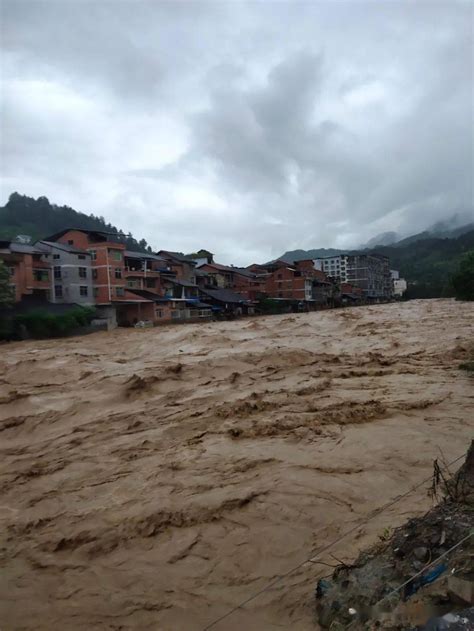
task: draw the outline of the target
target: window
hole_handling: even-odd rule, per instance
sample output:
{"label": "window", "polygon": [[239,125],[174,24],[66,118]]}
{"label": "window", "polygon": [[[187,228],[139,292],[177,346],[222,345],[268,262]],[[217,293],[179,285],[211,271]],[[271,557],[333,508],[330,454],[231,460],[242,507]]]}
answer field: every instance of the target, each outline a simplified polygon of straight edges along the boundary
{"label": "window", "polygon": [[158,318],[162,318],[164,317],[164,313],[163,310],[157,310],[156,313]]}
{"label": "window", "polygon": [[282,279],[282,274],[281,273],[277,275],[278,280],[279,279]]}
{"label": "window", "polygon": [[63,296],[63,290],[62,285],[55,285],[54,288],[55,297],[58,298],[62,298]]}
{"label": "window", "polygon": [[117,279],[121,279],[122,277],[122,269],[120,268],[115,268],[115,278]]}
{"label": "window", "polygon": [[68,240],[68,245],[72,245],[70,246],[74,245],[74,241],[72,240]]}
{"label": "window", "polygon": [[94,298],[97,298],[99,291],[100,290],[96,287],[94,287],[93,290],[93,294]]}
{"label": "window", "polygon": [[14,276],[15,272],[15,267],[8,267],[8,269],[10,276]]}
{"label": "window", "polygon": [[155,288],[155,279],[146,279],[146,287],[149,288]]}
{"label": "window", "polygon": [[85,260],[86,256],[81,254],[79,256],[78,254],[78,259],[83,260]]}
{"label": "window", "polygon": [[82,278],[87,278],[87,268],[83,267],[79,267],[79,277]]}
{"label": "window", "polygon": [[98,276],[98,270],[94,268],[92,270],[92,279],[96,280]]}
{"label": "window", "polygon": [[48,270],[37,269],[33,269],[33,277],[35,281],[47,281],[49,278]]}
{"label": "window", "polygon": [[120,250],[112,250],[110,251],[112,255],[112,256],[115,261],[121,261],[122,259],[122,254]]}
{"label": "window", "polygon": [[89,253],[91,257],[91,260],[94,261],[97,259],[97,251],[95,250],[89,250]]}
{"label": "window", "polygon": [[88,296],[88,287],[86,286],[80,286],[80,296]]}
{"label": "window", "polygon": [[280,298],[283,296],[282,292],[279,292],[278,294],[278,298],[279,296]]}
{"label": "window", "polygon": [[116,287],[116,296],[124,296],[125,292],[124,287]]}
{"label": "window", "polygon": [[54,279],[58,280],[61,279],[62,275],[61,274],[61,267],[59,266],[54,266]]}
{"label": "window", "polygon": [[60,259],[60,254],[53,254],[53,259]]}

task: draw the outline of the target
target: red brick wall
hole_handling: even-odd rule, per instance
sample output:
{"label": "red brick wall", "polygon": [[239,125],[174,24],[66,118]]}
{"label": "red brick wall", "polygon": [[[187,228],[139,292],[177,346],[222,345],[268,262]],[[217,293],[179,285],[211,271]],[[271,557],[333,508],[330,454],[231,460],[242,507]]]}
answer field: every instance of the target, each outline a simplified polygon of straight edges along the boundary
{"label": "red brick wall", "polygon": [[266,292],[269,297],[290,299],[295,300],[305,300],[305,276],[295,276],[295,272],[287,267],[281,267],[269,275],[266,281]]}

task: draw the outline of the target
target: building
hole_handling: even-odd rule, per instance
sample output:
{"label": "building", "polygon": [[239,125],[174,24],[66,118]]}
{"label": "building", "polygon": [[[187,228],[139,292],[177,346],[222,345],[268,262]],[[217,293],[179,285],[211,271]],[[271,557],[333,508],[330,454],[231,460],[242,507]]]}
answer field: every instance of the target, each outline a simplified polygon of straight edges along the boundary
{"label": "building", "polygon": [[364,301],[364,291],[362,288],[352,285],[348,283],[342,282],[340,285],[340,297],[342,304],[362,304]]}
{"label": "building", "polygon": [[36,247],[48,254],[51,262],[51,289],[49,298],[50,302],[57,304],[74,304],[91,305],[95,303],[94,298],[92,280],[91,254],[87,251],[68,244],[45,241],[36,242]]}
{"label": "building", "polygon": [[125,250],[124,253],[124,273],[127,290],[142,289],[160,295],[162,294],[161,278],[163,274],[175,275],[170,268],[166,259],[160,256],[147,253]]}
{"label": "building", "polygon": [[266,266],[267,272],[265,283],[265,292],[268,297],[296,301],[313,301],[313,287],[312,278],[306,274],[294,264],[290,264],[285,261],[278,260],[271,263]]}
{"label": "building", "polygon": [[211,305],[212,310],[217,316],[228,317],[233,317],[243,315],[250,315],[254,313],[254,307],[251,301],[246,300],[244,296],[229,289],[202,289],[201,294],[204,300]]}
{"label": "building", "polygon": [[328,276],[334,279],[338,282],[347,282],[348,278],[347,275],[349,264],[349,255],[343,254],[335,256],[314,259],[315,268],[322,271]]}
{"label": "building", "polygon": [[347,282],[360,288],[363,290],[366,298],[372,300],[386,300],[392,298],[392,281],[391,277],[388,257],[376,254],[367,254],[357,254],[348,256],[347,273]]}
{"label": "building", "polygon": [[11,284],[14,289],[14,296],[15,302],[19,302],[26,298],[33,298],[39,302],[45,302],[49,300],[51,295],[51,274],[50,269],[51,263],[49,253],[35,246],[6,240],[0,242],[0,258],[8,269],[11,277]]}
{"label": "building", "polygon": [[407,290],[407,282],[404,278],[400,278],[399,271],[395,270],[390,270],[392,279],[393,289],[392,287],[393,295],[397,298],[401,298]]}
{"label": "building", "polygon": [[338,283],[348,283],[362,289],[366,299],[375,300],[384,300],[392,298],[392,282],[388,257],[374,253],[357,253],[355,254],[342,254],[337,256],[315,259],[315,265]]}
{"label": "building", "polygon": [[161,257],[166,261],[170,271],[174,272],[177,279],[188,281],[194,284],[196,283],[195,270],[197,264],[196,261],[191,258],[180,253],[162,250],[161,250],[156,254]]}
{"label": "building", "polygon": [[198,250],[198,252],[186,255],[185,256],[186,259],[190,259],[194,260],[197,266],[208,263],[211,264],[214,262],[214,254],[204,249]]}
{"label": "building", "polygon": [[199,280],[199,284],[204,287],[220,289],[228,289],[243,296],[247,300],[256,300],[261,294],[265,293],[266,274],[260,275],[253,272],[249,269],[223,265],[216,263],[204,263],[197,268],[200,276]]}
{"label": "building", "polygon": [[111,327],[117,322],[123,326],[132,325],[141,320],[155,321],[155,305],[153,301],[133,293],[127,289],[125,269],[125,246],[116,233],[111,233],[81,229],[65,229],[47,238],[45,242],[63,244],[90,256],[93,304],[97,307],[99,314],[108,320]]}

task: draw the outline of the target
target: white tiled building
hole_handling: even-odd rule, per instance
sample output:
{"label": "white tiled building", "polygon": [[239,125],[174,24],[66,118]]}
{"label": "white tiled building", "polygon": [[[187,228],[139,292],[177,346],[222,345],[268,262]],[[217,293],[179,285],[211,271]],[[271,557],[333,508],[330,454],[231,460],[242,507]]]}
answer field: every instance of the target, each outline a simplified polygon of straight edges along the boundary
{"label": "white tiled building", "polygon": [[314,260],[315,268],[324,272],[329,276],[334,278],[342,282],[347,282],[348,280],[347,276],[348,266],[348,255],[338,255],[331,257],[327,257]]}

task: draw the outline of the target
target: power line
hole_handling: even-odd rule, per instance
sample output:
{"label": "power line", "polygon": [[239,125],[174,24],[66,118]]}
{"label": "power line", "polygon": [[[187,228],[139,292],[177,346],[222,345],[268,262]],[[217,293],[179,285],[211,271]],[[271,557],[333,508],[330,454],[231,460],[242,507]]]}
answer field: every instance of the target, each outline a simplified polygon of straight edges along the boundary
{"label": "power line", "polygon": [[[331,542],[318,550],[312,552],[311,556],[296,565],[283,574],[274,579],[262,588],[254,593],[219,617],[215,619],[201,630],[207,631],[261,595],[266,592],[299,569],[305,564],[310,562],[314,563],[316,558],[326,552],[338,543],[353,533],[389,508],[394,505],[428,482],[432,479],[432,474],[401,495],[398,496],[379,508],[372,511],[366,519],[355,525],[347,531]],[[447,466],[451,466],[463,458],[465,454],[462,455],[450,462]]]}
{"label": "power line", "polygon": [[421,575],[429,568],[439,561],[440,559],[444,558],[470,538],[474,534],[474,530],[471,529],[468,535],[464,537],[449,549],[440,555],[435,559],[429,563],[418,572],[390,592],[377,602],[375,605],[376,606],[385,600],[389,598],[395,594],[401,589],[407,585],[416,578]]}

